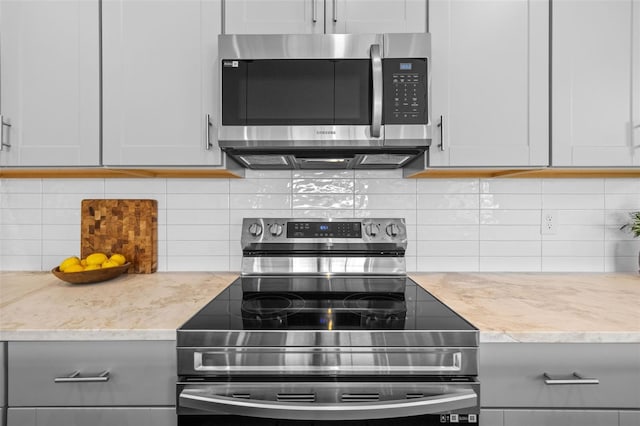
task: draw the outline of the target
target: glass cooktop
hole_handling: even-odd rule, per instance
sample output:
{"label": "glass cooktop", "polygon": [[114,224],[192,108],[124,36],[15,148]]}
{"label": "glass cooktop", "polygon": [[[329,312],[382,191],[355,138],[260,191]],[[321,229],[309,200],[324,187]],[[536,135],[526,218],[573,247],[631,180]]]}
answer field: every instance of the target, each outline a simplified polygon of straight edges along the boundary
{"label": "glass cooktop", "polygon": [[409,278],[403,277],[241,277],[236,280],[182,326],[179,330],[191,331],[206,330],[227,330],[231,331],[248,330],[315,330],[411,330],[476,331],[473,326]]}

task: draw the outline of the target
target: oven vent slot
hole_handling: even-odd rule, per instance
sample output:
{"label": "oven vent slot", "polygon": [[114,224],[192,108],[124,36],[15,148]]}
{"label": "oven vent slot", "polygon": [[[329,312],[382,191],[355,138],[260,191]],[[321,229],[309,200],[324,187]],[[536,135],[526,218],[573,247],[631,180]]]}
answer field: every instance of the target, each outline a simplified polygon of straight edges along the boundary
{"label": "oven vent slot", "polygon": [[246,399],[251,399],[251,394],[247,393],[234,393],[231,395],[233,398]]}
{"label": "oven vent slot", "polygon": [[419,398],[423,398],[426,396],[422,393],[407,393],[406,395],[406,399],[414,399]]}
{"label": "oven vent slot", "polygon": [[316,396],[312,393],[277,393],[277,401],[284,402],[315,402]]}
{"label": "oven vent slot", "polygon": [[377,393],[346,393],[341,395],[341,402],[364,402],[379,401],[381,396]]}

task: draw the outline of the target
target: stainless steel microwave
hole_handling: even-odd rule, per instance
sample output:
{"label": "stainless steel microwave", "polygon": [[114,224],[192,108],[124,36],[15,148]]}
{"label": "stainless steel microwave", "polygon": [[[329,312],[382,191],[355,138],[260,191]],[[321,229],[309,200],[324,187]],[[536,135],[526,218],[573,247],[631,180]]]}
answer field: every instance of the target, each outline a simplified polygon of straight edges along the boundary
{"label": "stainless steel microwave", "polygon": [[431,141],[430,96],[430,35],[426,33],[409,34],[248,35],[222,35],[218,38],[220,75],[218,140],[221,148],[245,167],[260,169],[394,168],[403,167],[424,153]]}

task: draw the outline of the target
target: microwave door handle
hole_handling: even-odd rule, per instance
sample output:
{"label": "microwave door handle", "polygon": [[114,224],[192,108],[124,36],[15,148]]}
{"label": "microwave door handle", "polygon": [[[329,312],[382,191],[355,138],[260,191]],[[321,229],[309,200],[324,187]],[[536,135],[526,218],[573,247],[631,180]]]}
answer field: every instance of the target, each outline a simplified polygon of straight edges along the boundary
{"label": "microwave door handle", "polygon": [[380,45],[374,43],[370,48],[370,53],[373,83],[372,114],[371,133],[371,137],[378,138],[380,137],[382,121],[382,106],[383,84],[382,65],[380,49]]}
{"label": "microwave door handle", "polygon": [[447,413],[457,410],[477,407],[478,401],[478,396],[474,390],[470,389],[428,397],[379,402],[375,403],[315,403],[307,404],[300,402],[276,402],[229,397],[211,394],[203,390],[184,389],[179,395],[179,408],[189,408],[217,414],[240,415],[252,417],[260,417],[278,419],[305,420],[358,420],[384,418],[400,418],[419,415]]}

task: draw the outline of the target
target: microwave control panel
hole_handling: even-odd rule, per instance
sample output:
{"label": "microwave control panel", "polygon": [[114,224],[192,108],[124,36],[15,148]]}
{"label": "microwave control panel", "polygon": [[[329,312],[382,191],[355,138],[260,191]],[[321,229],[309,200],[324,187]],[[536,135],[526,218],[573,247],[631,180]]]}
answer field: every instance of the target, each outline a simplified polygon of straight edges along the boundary
{"label": "microwave control panel", "polygon": [[383,122],[387,124],[427,124],[427,59],[408,59],[388,58],[383,60],[383,73],[384,77],[383,90],[383,103],[384,107]]}

